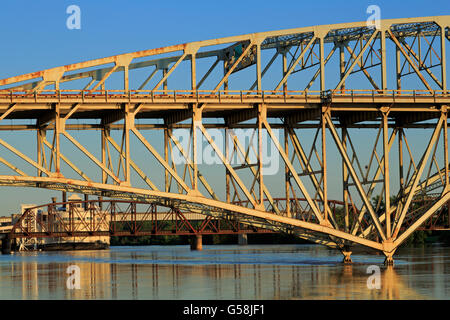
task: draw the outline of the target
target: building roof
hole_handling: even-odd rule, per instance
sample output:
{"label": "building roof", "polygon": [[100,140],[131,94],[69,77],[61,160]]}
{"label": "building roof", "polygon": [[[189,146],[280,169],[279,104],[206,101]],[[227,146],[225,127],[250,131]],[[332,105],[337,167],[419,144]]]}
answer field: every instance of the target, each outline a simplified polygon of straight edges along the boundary
{"label": "building roof", "polygon": [[76,194],[72,194],[68,199],[68,201],[78,201],[82,200],[81,197],[80,197]]}

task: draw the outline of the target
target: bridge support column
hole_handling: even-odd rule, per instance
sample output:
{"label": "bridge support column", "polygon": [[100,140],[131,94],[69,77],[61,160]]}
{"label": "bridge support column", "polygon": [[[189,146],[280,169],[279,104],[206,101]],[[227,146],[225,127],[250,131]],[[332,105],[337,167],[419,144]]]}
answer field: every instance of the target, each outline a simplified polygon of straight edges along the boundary
{"label": "bridge support column", "polygon": [[384,265],[389,266],[393,266],[394,264],[393,253],[385,253],[387,252],[383,253],[386,255],[385,262],[384,260]]}
{"label": "bridge support column", "polygon": [[450,201],[448,201],[447,204],[447,214],[448,216],[447,215],[448,222],[447,220],[447,224],[450,228]]}
{"label": "bridge support column", "polygon": [[343,263],[346,264],[352,264],[353,262],[351,258],[352,251],[344,250],[341,251],[344,256]]}
{"label": "bridge support column", "polygon": [[89,201],[89,198],[87,194],[84,194],[84,201],[85,201],[83,206],[84,208],[84,210],[88,210],[88,205],[87,201]]}
{"label": "bridge support column", "polygon": [[8,237],[6,237],[2,239],[2,254],[10,254],[11,252],[11,239]]}
{"label": "bridge support column", "polygon": [[202,235],[194,235],[196,236],[192,236],[191,241],[191,250],[200,251],[202,250]]}
{"label": "bridge support column", "polygon": [[[62,202],[65,202],[63,203],[67,202],[67,195],[66,191],[62,191]],[[64,203],[63,208],[66,209],[66,204],[65,205]]]}
{"label": "bridge support column", "polygon": [[385,266],[392,266],[394,265],[394,261],[393,256],[396,251],[397,248],[393,245],[393,243],[391,239],[389,239],[383,242],[384,250],[383,252],[386,257],[384,263]]}
{"label": "bridge support column", "polygon": [[247,234],[239,234],[238,237],[238,245],[239,245],[243,246],[248,245],[248,238]]}

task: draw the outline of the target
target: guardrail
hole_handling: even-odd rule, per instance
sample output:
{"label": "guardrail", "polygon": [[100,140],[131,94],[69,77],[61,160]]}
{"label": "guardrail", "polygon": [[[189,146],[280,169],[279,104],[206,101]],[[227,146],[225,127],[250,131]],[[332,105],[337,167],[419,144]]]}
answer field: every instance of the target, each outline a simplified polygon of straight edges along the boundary
{"label": "guardrail", "polygon": [[68,90],[43,90],[31,91],[9,90],[0,90],[0,100],[6,100],[12,103],[19,99],[32,100],[36,102],[44,102],[49,99],[55,100],[59,102],[63,102],[75,99],[83,101],[88,100],[100,100],[108,102],[110,100],[129,101],[146,99],[151,102],[186,102],[186,100],[200,102],[208,100],[215,100],[218,102],[225,102],[230,100],[244,102],[255,99],[264,102],[278,101],[282,100],[287,103],[290,100],[300,99],[306,102],[317,102],[325,100],[342,99],[353,101],[357,98],[376,101],[375,100],[379,98],[386,98],[394,101],[403,98],[412,99],[413,102],[419,101],[424,98],[431,98],[435,101],[442,98],[450,98],[450,90],[436,90],[432,91],[426,90],[347,90],[307,91],[283,90],[274,91],[272,90],[221,90],[217,91],[211,90],[131,90],[127,91],[121,90]]}

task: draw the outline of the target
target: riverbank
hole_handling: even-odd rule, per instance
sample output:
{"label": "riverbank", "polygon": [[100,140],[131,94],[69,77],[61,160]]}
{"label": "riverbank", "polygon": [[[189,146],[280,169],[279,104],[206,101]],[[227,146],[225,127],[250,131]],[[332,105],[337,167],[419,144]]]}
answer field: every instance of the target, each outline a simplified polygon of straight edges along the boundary
{"label": "riverbank", "polygon": [[[171,235],[169,236],[154,236],[132,237],[111,237],[110,246],[128,246],[157,245],[189,245],[192,236],[184,236]],[[421,245],[436,243],[441,243],[445,245],[450,245],[450,231],[422,231],[420,230],[413,233],[405,242],[401,247],[411,247]],[[295,236],[279,233],[269,233],[265,234],[247,234],[248,244],[311,244],[311,242],[301,239]],[[202,235],[203,245],[238,244],[238,235]]]}
{"label": "riverbank", "polygon": [[[186,245],[190,244],[191,238],[193,236],[180,235],[182,236],[172,235],[168,236],[153,236],[131,237],[111,237],[110,244],[112,246],[155,245]],[[268,233],[266,234],[247,234],[248,244],[310,244],[312,243],[292,235],[277,233]],[[234,235],[202,235],[202,241],[204,245],[238,244],[238,234]]]}

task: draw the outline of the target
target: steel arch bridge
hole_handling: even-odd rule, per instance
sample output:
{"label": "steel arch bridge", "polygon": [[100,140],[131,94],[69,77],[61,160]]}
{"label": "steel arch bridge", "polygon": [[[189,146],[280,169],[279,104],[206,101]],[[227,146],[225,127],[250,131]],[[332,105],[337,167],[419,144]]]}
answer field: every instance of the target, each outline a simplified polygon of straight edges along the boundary
{"label": "steel arch bridge", "polygon": [[[325,25],[250,34],[188,43],[118,55],[49,69],[0,80],[0,129],[4,136],[0,140],[4,152],[0,156],[4,174],[0,176],[0,185],[43,188],[151,203],[295,234],[306,239],[340,249],[349,262],[352,246],[364,246],[384,253],[388,264],[392,264],[395,251],[411,234],[450,200],[447,125],[447,108],[450,104],[450,93],[447,89],[447,68],[450,16],[381,20],[379,28],[360,22]],[[202,170],[210,171],[201,161],[202,138],[221,167],[209,180]],[[268,176],[265,164],[267,141],[282,164],[278,175]],[[344,204],[339,215],[329,209],[330,193],[338,191]],[[435,193],[420,210],[413,204],[431,193]],[[252,132],[248,146],[239,134],[240,129]],[[179,128],[189,132],[182,142],[175,133]],[[27,133],[30,139],[10,139],[20,132]],[[89,138],[82,141],[74,135],[89,131]],[[93,131],[98,133],[98,147],[92,147]],[[289,200],[281,204],[273,199],[281,196]],[[351,206],[358,206],[357,217],[351,214]],[[223,134],[221,140],[211,133],[213,129]],[[299,216],[300,197],[305,200]],[[231,159],[238,159],[238,166]]]}

